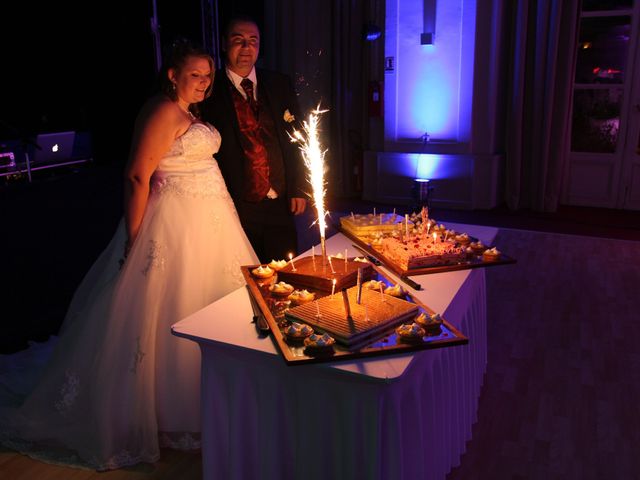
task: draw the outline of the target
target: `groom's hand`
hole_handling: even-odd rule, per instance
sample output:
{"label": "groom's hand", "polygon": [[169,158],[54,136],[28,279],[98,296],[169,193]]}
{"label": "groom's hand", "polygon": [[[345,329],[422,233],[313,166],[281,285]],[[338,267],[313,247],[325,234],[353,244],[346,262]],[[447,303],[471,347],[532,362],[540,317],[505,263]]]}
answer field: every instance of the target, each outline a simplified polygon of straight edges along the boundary
{"label": "groom's hand", "polygon": [[306,207],[306,198],[295,197],[290,199],[290,211],[295,215],[299,215],[303,213],[305,211]]}

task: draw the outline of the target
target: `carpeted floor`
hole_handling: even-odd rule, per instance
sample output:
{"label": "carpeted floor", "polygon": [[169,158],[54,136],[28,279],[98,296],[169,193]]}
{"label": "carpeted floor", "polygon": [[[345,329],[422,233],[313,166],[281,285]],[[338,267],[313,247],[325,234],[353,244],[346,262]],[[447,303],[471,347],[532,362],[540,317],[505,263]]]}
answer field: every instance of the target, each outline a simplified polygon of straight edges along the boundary
{"label": "carpeted floor", "polygon": [[480,401],[478,419],[460,467],[450,473],[447,480],[478,479],[640,479],[640,371],[640,299],[637,293],[640,282],[640,242],[502,229],[496,240],[497,247],[517,257],[518,264],[487,270],[488,320],[488,366]]}

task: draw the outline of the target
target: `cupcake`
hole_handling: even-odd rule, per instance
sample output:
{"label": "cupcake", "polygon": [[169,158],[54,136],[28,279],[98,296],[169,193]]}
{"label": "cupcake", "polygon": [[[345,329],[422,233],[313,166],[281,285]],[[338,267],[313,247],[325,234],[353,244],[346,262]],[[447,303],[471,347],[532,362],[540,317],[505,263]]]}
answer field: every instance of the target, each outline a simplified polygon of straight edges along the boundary
{"label": "cupcake", "polygon": [[366,289],[378,290],[382,287],[384,290],[387,286],[383,281],[371,280],[369,281],[364,283],[362,287],[368,288]]}
{"label": "cupcake", "polygon": [[335,343],[335,339],[326,333],[322,335],[318,335],[314,333],[304,339],[304,343],[307,352],[312,353],[327,353],[333,351],[333,347]]}
{"label": "cupcake", "polygon": [[462,233],[455,236],[455,241],[459,244],[463,246],[468,246],[471,240],[467,233]]}
{"label": "cupcake", "polygon": [[483,242],[479,240],[476,242],[471,242],[469,246],[470,246],[473,251],[476,255],[482,255],[482,254],[488,247],[482,243]]}
{"label": "cupcake", "polygon": [[404,324],[396,328],[396,332],[400,340],[407,342],[414,343],[422,343],[422,340],[425,335],[425,330],[415,322],[411,324]]}
{"label": "cupcake", "polygon": [[284,268],[287,264],[287,261],[283,259],[281,260],[277,260],[277,261],[272,259],[272,261],[268,264],[268,268],[269,267],[275,271],[279,271]]}
{"label": "cupcake", "polygon": [[385,294],[390,295],[396,297],[402,297],[406,294],[405,293],[404,289],[398,284],[397,284],[392,287],[387,287],[384,291]]}
{"label": "cupcake", "polygon": [[259,278],[267,278],[271,277],[274,273],[274,270],[272,269],[268,266],[263,266],[261,265],[251,271],[251,273],[255,276]]}
{"label": "cupcake", "polygon": [[313,301],[315,298],[315,294],[305,289],[303,290],[293,290],[287,298],[292,301],[292,303],[299,305]]}
{"label": "cupcake", "polygon": [[284,332],[286,339],[292,342],[301,342],[305,339],[310,336],[314,333],[313,329],[308,325],[296,322],[292,322],[289,326],[284,329]]}
{"label": "cupcake", "polygon": [[483,261],[491,262],[493,261],[497,261],[500,257],[501,253],[497,248],[493,247],[493,248],[488,249],[483,252],[482,257]]}
{"label": "cupcake", "polygon": [[432,316],[427,313],[422,313],[416,317],[415,322],[423,328],[428,336],[437,336],[442,332],[441,328],[443,321],[441,317],[438,313],[434,313]]}
{"label": "cupcake", "polygon": [[288,296],[294,291],[294,287],[291,285],[282,281],[275,283],[270,287],[269,286],[269,290],[273,295],[282,296]]}

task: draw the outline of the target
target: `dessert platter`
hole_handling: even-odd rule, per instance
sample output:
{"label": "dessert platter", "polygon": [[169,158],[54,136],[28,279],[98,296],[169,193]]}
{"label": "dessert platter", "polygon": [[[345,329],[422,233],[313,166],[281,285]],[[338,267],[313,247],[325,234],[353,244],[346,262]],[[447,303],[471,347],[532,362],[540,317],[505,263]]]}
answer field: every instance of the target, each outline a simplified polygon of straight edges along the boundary
{"label": "dessert platter", "polygon": [[[439,348],[469,343],[467,337],[427,306],[423,304],[373,265],[358,258],[333,258],[331,264],[321,256],[311,256],[298,259],[276,270],[266,264],[241,267],[251,297],[256,325],[269,332],[287,364],[295,365],[401,353],[423,349]],[[272,271],[267,277],[266,268]]]}
{"label": "dessert platter", "polygon": [[360,214],[341,217],[339,229],[342,233],[353,241],[355,246],[363,252],[401,276],[417,275],[516,263],[515,259],[502,252],[463,232],[455,231],[429,217],[425,207],[421,212],[403,216],[393,214]]}

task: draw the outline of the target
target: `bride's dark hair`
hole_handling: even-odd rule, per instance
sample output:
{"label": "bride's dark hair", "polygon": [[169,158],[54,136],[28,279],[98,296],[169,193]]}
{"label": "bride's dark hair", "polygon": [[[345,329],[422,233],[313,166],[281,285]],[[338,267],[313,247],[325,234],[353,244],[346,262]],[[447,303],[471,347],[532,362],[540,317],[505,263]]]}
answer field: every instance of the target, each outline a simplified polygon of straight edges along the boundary
{"label": "bride's dark hair", "polygon": [[211,74],[210,73],[211,83],[205,93],[205,99],[211,95],[213,84],[215,66],[213,58],[200,46],[190,40],[183,37],[178,37],[164,50],[163,61],[158,76],[158,90],[172,100],[177,101],[177,95],[174,84],[169,78],[168,73],[169,69],[174,69],[178,74],[189,57],[197,57],[206,58],[209,62]]}

